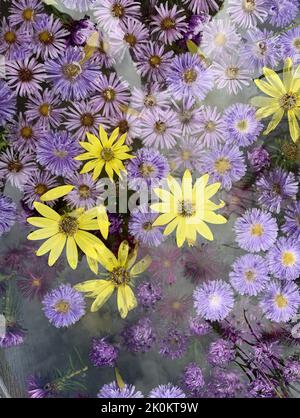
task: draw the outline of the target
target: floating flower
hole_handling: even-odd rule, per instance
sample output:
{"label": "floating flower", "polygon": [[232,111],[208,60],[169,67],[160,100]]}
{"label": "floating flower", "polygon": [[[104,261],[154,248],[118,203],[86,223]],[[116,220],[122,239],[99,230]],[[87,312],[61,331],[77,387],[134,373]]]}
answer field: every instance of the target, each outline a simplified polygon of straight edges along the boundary
{"label": "floating flower", "polygon": [[293,202],[286,210],[284,215],[285,217],[285,222],[283,226],[282,227],[283,232],[284,232],[290,237],[296,240],[299,240],[300,236],[300,201],[296,201],[298,202]]}
{"label": "floating flower", "polygon": [[106,338],[93,338],[92,343],[90,348],[89,357],[94,366],[98,367],[102,367],[106,366],[110,367],[114,367],[118,357],[118,349],[113,345],[108,342]]}
{"label": "floating flower", "polygon": [[281,280],[286,280],[288,281],[295,280],[299,277],[300,273],[300,243],[294,239],[289,237],[290,238],[281,237],[269,251],[267,257],[268,262],[270,271],[275,277]]}
{"label": "floating flower", "polygon": [[229,20],[221,19],[215,19],[205,25],[203,29],[202,36],[201,47],[204,53],[208,55],[209,57],[214,58],[225,53],[234,53],[238,47],[240,43],[241,39],[240,35],[236,32],[236,28]]}
{"label": "floating flower", "polygon": [[151,25],[153,26],[152,34],[158,33],[158,39],[167,44],[171,44],[175,41],[183,37],[183,33],[187,28],[187,24],[183,21],[185,21],[185,17],[183,13],[183,9],[178,10],[176,4],[170,10],[167,3],[154,6],[157,14],[152,17]]}
{"label": "floating flower", "polygon": [[257,25],[259,23],[263,23],[266,19],[268,15],[268,8],[265,0],[229,0],[228,5],[228,12],[233,22],[243,28],[250,28]]}
{"label": "floating flower", "polygon": [[139,353],[139,352],[143,353],[147,352],[151,350],[156,340],[155,334],[151,320],[148,318],[141,318],[134,324],[127,327],[122,331],[121,335],[125,346],[130,352],[135,353]]}
{"label": "floating flower", "polygon": [[194,397],[200,396],[201,390],[205,384],[203,374],[201,368],[195,363],[189,363],[184,370],[183,378],[182,378],[184,386],[185,386],[190,394]]}
{"label": "floating flower", "polygon": [[150,398],[186,398],[186,396],[183,391],[179,387],[174,385],[170,383],[169,383],[165,385],[160,385],[151,390],[148,396]]}
{"label": "floating flower", "polygon": [[102,387],[97,395],[98,398],[143,398],[143,396],[141,392],[136,390],[135,386],[126,384],[124,384],[124,386],[120,388],[117,384],[116,382],[113,382],[109,384],[106,384]]}
{"label": "floating flower", "polygon": [[3,234],[8,232],[14,224],[16,220],[17,212],[16,208],[17,209],[15,204],[10,197],[2,195],[0,195],[0,236],[4,235]]}
{"label": "floating flower", "polygon": [[211,343],[209,347],[208,358],[209,363],[214,366],[224,366],[229,363],[229,362],[234,360],[235,356],[235,350],[233,344],[229,341],[223,339],[219,339],[216,341]]}

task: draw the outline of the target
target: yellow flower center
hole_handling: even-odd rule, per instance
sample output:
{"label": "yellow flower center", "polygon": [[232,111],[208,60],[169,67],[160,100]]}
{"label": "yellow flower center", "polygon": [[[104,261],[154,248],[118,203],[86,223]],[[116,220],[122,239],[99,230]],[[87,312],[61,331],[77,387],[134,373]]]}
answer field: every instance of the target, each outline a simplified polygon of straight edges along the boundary
{"label": "yellow flower center", "polygon": [[282,255],[282,264],[286,267],[290,267],[294,265],[296,261],[296,259],[295,254],[289,251],[284,251]]}
{"label": "yellow flower center", "polygon": [[275,302],[277,306],[277,307],[281,309],[286,307],[288,305],[288,301],[282,294],[278,294],[278,296],[277,294],[275,298]]}
{"label": "yellow flower center", "polygon": [[32,286],[36,287],[40,287],[41,285],[41,279],[39,278],[34,278],[31,282]]}
{"label": "yellow flower center", "polygon": [[156,100],[154,96],[150,94],[149,94],[145,96],[144,101],[144,105],[147,107],[152,107],[156,105]]}
{"label": "yellow flower center", "polygon": [[62,218],[59,224],[59,231],[64,234],[68,236],[73,236],[77,233],[78,229],[78,223],[76,219],[70,216],[66,216]]}
{"label": "yellow flower center", "polygon": [[103,148],[101,152],[101,158],[107,162],[112,160],[114,157],[114,153],[112,149],[110,148]]}
{"label": "yellow flower center", "polygon": [[67,301],[63,300],[60,300],[55,304],[55,308],[56,312],[61,313],[68,313],[70,309],[70,305]]}
{"label": "yellow flower center", "polygon": [[165,132],[167,128],[165,123],[161,121],[159,121],[155,123],[155,127],[154,128],[157,133],[161,134]]}
{"label": "yellow flower center", "polygon": [[198,74],[194,69],[189,69],[185,71],[184,71],[183,75],[183,79],[187,84],[191,84],[197,80]]}
{"label": "yellow flower center", "polygon": [[178,311],[181,309],[182,305],[183,304],[179,301],[174,301],[172,304],[172,306],[173,310]]}
{"label": "yellow flower center", "polygon": [[112,272],[110,274],[110,280],[117,286],[124,284],[128,284],[130,281],[130,275],[128,271],[125,268],[121,267],[116,267],[118,268],[114,268]]}
{"label": "yellow flower center", "polygon": [[171,264],[170,260],[165,260],[163,263],[164,267],[168,268],[171,267]]}
{"label": "yellow flower center", "polygon": [[132,47],[134,47],[135,46],[137,42],[137,37],[132,34],[127,33],[126,35],[125,33],[124,40]]}
{"label": "yellow flower center", "polygon": [[33,20],[34,12],[34,10],[30,8],[27,8],[23,10],[22,15],[22,16],[24,20],[29,21]]}
{"label": "yellow flower center", "polygon": [[33,131],[31,127],[28,127],[26,126],[22,128],[21,129],[20,133],[23,138],[26,139],[30,139],[32,137]]}
{"label": "yellow flower center", "polygon": [[176,27],[176,23],[175,22],[172,18],[168,17],[167,17],[163,19],[161,23],[161,29],[164,30],[170,30],[175,28]]}
{"label": "yellow flower center", "polygon": [[254,282],[256,277],[255,272],[248,270],[250,271],[246,271],[245,274],[245,280],[249,282]]}
{"label": "yellow flower center", "polygon": [[73,80],[75,79],[81,74],[82,70],[82,69],[79,63],[71,63],[63,66],[63,73],[68,80]]}
{"label": "yellow flower center", "polygon": [[141,174],[146,177],[149,177],[155,170],[153,166],[149,164],[144,163],[140,165],[139,169]]}
{"label": "yellow flower center", "polygon": [[237,124],[237,126],[238,130],[243,132],[247,130],[248,128],[248,121],[246,120],[239,120]]}
{"label": "yellow flower center", "polygon": [[94,122],[94,118],[93,115],[89,113],[86,113],[82,115],[80,119],[81,121],[82,126],[87,127],[89,127],[93,126]]}
{"label": "yellow flower center", "polygon": [[195,206],[192,201],[186,200],[184,200],[180,202],[178,206],[178,213],[183,217],[190,217],[194,215],[195,213]]}
{"label": "yellow flower center", "polygon": [[287,111],[291,110],[297,107],[298,105],[299,98],[298,94],[291,92],[289,92],[285,94],[280,98],[279,103],[282,108]]}
{"label": "yellow flower center", "polygon": [[214,122],[212,121],[208,121],[206,125],[205,126],[205,130],[210,133],[215,131],[216,130],[216,126]]}
{"label": "yellow flower center", "polygon": [[42,103],[44,104],[40,105],[39,110],[40,115],[44,116],[45,117],[49,116],[51,109],[50,105],[47,103]]}
{"label": "yellow flower center", "polygon": [[263,235],[264,231],[264,229],[262,225],[260,224],[254,224],[253,226],[252,224],[251,231],[251,235],[254,236],[259,237]]}
{"label": "yellow flower center", "polygon": [[34,189],[35,193],[40,196],[47,192],[48,189],[46,185],[42,184],[37,184]]}
{"label": "yellow flower center", "polygon": [[243,8],[245,11],[250,13],[254,11],[256,7],[256,1],[254,0],[244,0],[243,4]]}
{"label": "yellow flower center", "polygon": [[4,40],[8,43],[12,44],[12,43],[16,42],[17,38],[17,37],[16,33],[12,31],[9,31],[4,34]]}
{"label": "yellow flower center", "polygon": [[124,9],[122,5],[120,3],[116,2],[113,6],[112,8],[112,12],[114,16],[114,17],[121,18],[124,16]]}
{"label": "yellow flower center", "polygon": [[300,38],[295,38],[293,41],[293,45],[296,49],[300,50]]}
{"label": "yellow flower center", "polygon": [[149,62],[150,66],[153,68],[154,68],[158,67],[161,63],[161,59],[158,55],[154,55],[150,57]]}
{"label": "yellow flower center", "polygon": [[227,40],[227,38],[225,34],[223,33],[217,33],[214,39],[216,45],[219,46],[224,46],[226,44]]}
{"label": "yellow flower center", "polygon": [[182,150],[181,156],[184,161],[188,161],[191,157],[192,155],[190,151],[188,150],[184,150],[183,152]]}
{"label": "yellow flower center", "polygon": [[39,33],[38,37],[40,42],[46,44],[51,44],[53,42],[54,38],[53,34],[51,32],[47,31],[43,31]]}
{"label": "yellow flower center", "polygon": [[229,170],[231,169],[231,164],[229,160],[225,158],[221,158],[217,160],[216,160],[214,165],[217,172],[221,174],[223,174]]}
{"label": "yellow flower center", "polygon": [[115,90],[111,88],[108,88],[103,91],[102,95],[105,101],[110,102],[114,100],[116,96]]}
{"label": "yellow flower center", "polygon": [[228,78],[232,80],[237,78],[239,74],[239,68],[237,67],[230,67],[226,70],[226,74]]}
{"label": "yellow flower center", "polygon": [[80,197],[84,199],[86,199],[90,197],[90,187],[86,185],[81,185],[78,190],[79,192]]}

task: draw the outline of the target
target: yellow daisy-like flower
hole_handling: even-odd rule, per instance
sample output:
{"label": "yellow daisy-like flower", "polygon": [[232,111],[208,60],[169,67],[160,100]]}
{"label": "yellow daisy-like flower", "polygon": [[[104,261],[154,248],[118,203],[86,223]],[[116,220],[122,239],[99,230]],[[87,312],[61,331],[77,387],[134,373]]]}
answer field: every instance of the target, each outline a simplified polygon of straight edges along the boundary
{"label": "yellow daisy-like flower", "polygon": [[178,247],[181,247],[186,239],[189,245],[195,244],[198,233],[208,240],[213,240],[213,235],[206,222],[213,224],[223,224],[227,222],[226,218],[214,212],[224,206],[224,201],[217,205],[209,199],[216,194],[222,184],[216,183],[208,185],[209,175],[207,174],[198,179],[193,186],[192,177],[190,171],[186,170],[183,177],[181,186],[172,176],[168,177],[167,181],[170,191],[159,188],[153,190],[162,201],[151,205],[151,209],[162,214],[154,221],[153,226],[160,226],[168,224],[165,229],[164,234],[169,236],[177,227],[176,236]]}
{"label": "yellow daisy-like flower", "polygon": [[48,265],[53,266],[60,256],[65,246],[68,263],[72,269],[76,269],[78,262],[78,251],[77,246],[81,249],[86,256],[94,259],[98,258],[98,251],[95,249],[105,245],[96,236],[86,231],[99,229],[97,214],[97,207],[87,211],[78,209],[73,212],[60,215],[54,210],[44,204],[38,202],[34,202],[34,207],[43,217],[31,217],[27,219],[28,224],[41,228],[29,234],[27,238],[30,240],[38,240],[47,239],[36,252],[36,256],[41,256],[49,252]]}
{"label": "yellow daisy-like flower", "polygon": [[99,279],[87,281],[73,286],[76,290],[86,293],[86,297],[95,298],[95,300],[91,306],[91,312],[95,312],[101,308],[111,296],[116,289],[117,291],[117,303],[120,314],[123,319],[127,316],[128,312],[137,306],[137,302],[134,294],[131,288],[134,278],[145,271],[149,266],[151,262],[151,257],[147,256],[134,265],[137,257],[137,247],[129,254],[129,246],[127,241],[123,241],[120,245],[118,252],[118,259],[106,246],[99,248],[98,256],[98,260],[107,271],[107,276],[106,280]]}
{"label": "yellow daisy-like flower", "polygon": [[270,97],[256,96],[251,101],[254,106],[259,107],[256,114],[258,119],[262,119],[273,115],[272,119],[264,133],[266,135],[276,128],[282,119],[285,113],[287,113],[289,125],[290,133],[293,140],[295,142],[299,139],[300,133],[299,125],[297,119],[300,119],[300,66],[298,66],[294,72],[293,67],[293,63],[289,57],[285,62],[283,72],[283,80],[271,69],[264,67],[263,71],[266,81],[258,79],[254,80],[257,87]]}
{"label": "yellow daisy-like flower", "polygon": [[102,126],[99,127],[99,138],[93,134],[87,133],[88,142],[80,142],[81,147],[88,151],[74,158],[80,161],[90,160],[85,164],[80,173],[82,174],[93,171],[93,179],[96,180],[100,175],[104,167],[107,174],[112,181],[114,172],[119,176],[121,176],[121,171],[127,172],[122,161],[133,158],[136,158],[128,153],[130,150],[128,146],[123,144],[125,143],[127,133],[119,137],[119,128],[115,129],[109,139],[106,132]]}

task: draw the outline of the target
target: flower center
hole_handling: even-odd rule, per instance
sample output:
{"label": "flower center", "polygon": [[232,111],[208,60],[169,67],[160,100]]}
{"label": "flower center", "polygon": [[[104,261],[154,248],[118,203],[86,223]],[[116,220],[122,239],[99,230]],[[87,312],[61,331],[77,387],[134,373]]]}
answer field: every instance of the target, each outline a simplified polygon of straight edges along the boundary
{"label": "flower center", "polygon": [[183,111],[180,115],[180,119],[183,124],[188,124],[192,119],[193,114],[192,111],[188,110]]}
{"label": "flower center", "polygon": [[165,17],[161,22],[161,29],[164,30],[170,30],[175,28],[176,26],[176,22],[170,17]]}
{"label": "flower center", "polygon": [[226,70],[226,74],[228,78],[232,80],[237,78],[239,74],[239,68],[237,67],[230,67]]}
{"label": "flower center", "polygon": [[217,172],[221,174],[223,174],[229,170],[231,169],[231,164],[229,160],[225,158],[221,158],[217,160],[214,165]]}
{"label": "flower center", "polygon": [[137,41],[137,39],[135,35],[128,33],[126,35],[125,33],[124,40],[132,47],[134,47],[136,45]]}
{"label": "flower center", "polygon": [[93,126],[94,122],[94,118],[92,114],[88,113],[84,114],[83,114],[80,119],[82,126],[87,127],[89,127]]}
{"label": "flower center", "polygon": [[121,267],[118,267],[114,269],[113,270],[110,274],[110,278],[113,282],[114,284],[118,286],[124,284],[128,284],[130,281],[130,277],[129,273],[125,268]]}
{"label": "flower center", "polygon": [[172,304],[172,306],[173,310],[178,311],[182,308],[182,303],[179,301],[174,301]]}
{"label": "flower center", "polygon": [[246,120],[240,120],[237,122],[237,126],[238,130],[243,132],[247,130],[248,128],[248,121]]}
{"label": "flower center", "polygon": [[288,304],[288,300],[281,294],[277,294],[275,298],[275,302],[278,308],[285,308]]}
{"label": "flower center", "polygon": [[277,194],[280,195],[281,193],[281,185],[278,183],[274,183],[272,187],[272,191]]}
{"label": "flower center", "polygon": [[9,171],[12,172],[17,173],[21,171],[23,167],[23,165],[20,161],[16,160],[12,160],[14,161],[10,161],[7,166]]}
{"label": "flower center", "polygon": [[212,121],[208,121],[205,126],[206,131],[212,133],[210,132],[214,132],[216,130],[216,126],[214,122]]}
{"label": "flower center", "polygon": [[255,272],[248,270],[250,271],[246,271],[245,274],[245,280],[249,282],[254,282],[255,280]]}
{"label": "flower center", "polygon": [[82,69],[79,63],[71,63],[63,66],[63,73],[68,80],[73,80],[75,79],[81,74],[82,70]]}
{"label": "flower center", "polygon": [[296,259],[295,254],[289,251],[284,251],[282,255],[282,264],[286,267],[290,267],[294,265],[295,265]]}
{"label": "flower center", "polygon": [[53,42],[54,38],[53,34],[51,32],[47,31],[43,31],[39,33],[38,37],[40,42],[44,43],[45,44],[51,44]]}
{"label": "flower center", "polygon": [[300,38],[295,38],[293,41],[293,45],[296,49],[300,50]]}
{"label": "flower center", "polygon": [[55,307],[56,312],[66,314],[64,313],[68,313],[70,309],[70,303],[64,300],[61,300],[57,302],[54,307]]}
{"label": "flower center", "polygon": [[17,38],[17,37],[16,33],[12,31],[9,31],[4,34],[4,39],[7,43],[11,43],[11,44],[16,42]]}
{"label": "flower center", "polygon": [[119,130],[119,132],[121,135],[127,133],[129,130],[129,125],[127,121],[127,120],[123,119],[125,120],[121,120],[118,124]]}
{"label": "flower center", "polygon": [[62,159],[67,157],[68,156],[68,152],[64,150],[54,150],[53,152],[56,157],[61,158],[62,158]]}
{"label": "flower center", "polygon": [[76,219],[70,216],[66,216],[62,218],[59,224],[59,231],[64,234],[68,236],[74,236],[78,230],[78,224]]}
{"label": "flower center", "polygon": [[159,67],[161,63],[161,59],[158,55],[154,55],[150,57],[149,62],[150,66],[154,68],[158,67],[158,65]]}
{"label": "flower center", "polygon": [[144,105],[147,107],[151,107],[155,106],[157,102],[156,101],[155,97],[153,95],[149,94],[147,94],[144,99]]}
{"label": "flower center", "polygon": [[145,177],[149,177],[155,170],[153,166],[149,164],[144,163],[140,165],[139,169],[141,174]]}
{"label": "flower center", "polygon": [[21,129],[20,133],[22,137],[22,138],[27,139],[33,138],[32,137],[33,131],[31,127],[26,126],[22,128]]}
{"label": "flower center", "polygon": [[254,0],[244,0],[243,5],[243,7],[245,11],[250,13],[254,11],[256,7],[256,1]]}
{"label": "flower center", "polygon": [[19,80],[22,82],[30,82],[33,78],[33,74],[31,70],[27,68],[23,68],[19,70],[18,73]]}
{"label": "flower center", "polygon": [[34,14],[34,10],[30,8],[27,8],[23,10],[22,15],[23,19],[27,21],[32,21],[33,19]]}
{"label": "flower center", "polygon": [[189,69],[185,71],[184,70],[183,76],[183,80],[186,82],[184,83],[190,84],[196,81],[198,76],[198,73],[193,69]]}
{"label": "flower center", "polygon": [[282,146],[282,151],[284,155],[287,159],[291,161],[295,161],[298,155],[298,147],[296,144],[292,144],[285,142]]}
{"label": "flower center", "polygon": [[84,199],[86,199],[90,197],[90,187],[86,185],[80,185],[78,189],[80,197]]}
{"label": "flower center", "polygon": [[297,106],[298,102],[298,95],[295,93],[289,92],[282,96],[279,101],[280,106],[285,110],[291,110],[295,108]]}
{"label": "flower center", "polygon": [[102,95],[105,101],[110,102],[114,100],[116,96],[115,90],[111,88],[108,88],[103,91]]}
{"label": "flower center", "polygon": [[50,112],[51,108],[49,104],[47,103],[43,103],[39,108],[39,112],[42,116],[46,117],[50,115]]}
{"label": "flower center", "polygon": [[47,192],[48,189],[46,185],[44,184],[37,184],[34,189],[34,192],[38,195],[40,196]]}
{"label": "flower center", "polygon": [[181,216],[186,217],[190,217],[194,215],[195,213],[195,207],[193,203],[191,201],[187,200],[182,200],[184,201],[179,202],[178,208],[178,212]]}
{"label": "flower center", "polygon": [[153,226],[151,222],[147,222],[143,224],[143,229],[146,231],[151,231],[153,228]]}
{"label": "flower center", "polygon": [[183,152],[182,150],[181,156],[184,161],[188,161],[191,157],[192,155],[190,151],[188,150],[184,150]]}
{"label": "flower center", "polygon": [[221,298],[220,296],[216,294],[213,294],[209,296],[209,301],[211,306],[214,307],[219,307],[221,302]]}
{"label": "flower center", "polygon": [[257,237],[259,237],[263,235],[264,233],[264,229],[262,225],[260,224],[255,224],[251,226],[251,235]]}
{"label": "flower center", "polygon": [[225,34],[223,33],[218,33],[217,35],[216,33],[215,39],[214,37],[215,43],[218,46],[224,46],[226,44],[227,40],[227,38]]}
{"label": "flower center", "polygon": [[124,10],[123,6],[119,3],[118,2],[114,4],[112,8],[112,12],[114,17],[121,18],[124,16]]}
{"label": "flower center", "polygon": [[40,287],[41,285],[41,280],[40,278],[36,278],[35,276],[31,282],[32,286],[35,287]]}
{"label": "flower center", "polygon": [[165,133],[167,128],[165,123],[161,121],[159,121],[155,123],[155,131],[160,134]]}
{"label": "flower center", "polygon": [[114,154],[112,149],[110,148],[103,148],[101,152],[101,158],[106,161],[110,161],[114,158]]}
{"label": "flower center", "polygon": [[261,41],[257,43],[257,47],[258,51],[261,55],[264,55],[267,51],[267,46],[266,42]]}
{"label": "flower center", "polygon": [[171,264],[170,260],[165,260],[163,263],[164,267],[168,268],[171,267]]}

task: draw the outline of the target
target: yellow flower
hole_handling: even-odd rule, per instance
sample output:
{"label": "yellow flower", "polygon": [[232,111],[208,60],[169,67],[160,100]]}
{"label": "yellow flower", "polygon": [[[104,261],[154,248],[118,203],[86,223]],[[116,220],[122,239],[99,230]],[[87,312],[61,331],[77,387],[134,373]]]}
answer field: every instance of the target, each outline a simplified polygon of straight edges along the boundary
{"label": "yellow flower", "polygon": [[102,307],[111,296],[116,289],[117,291],[117,303],[120,314],[123,319],[127,316],[128,312],[137,306],[137,302],[131,287],[133,284],[132,280],[138,275],[144,272],[149,266],[151,262],[151,258],[147,256],[134,265],[137,257],[137,250],[136,248],[129,254],[129,246],[127,241],[123,241],[120,245],[118,252],[118,259],[106,246],[99,248],[98,257],[99,261],[108,272],[106,280],[99,279],[87,281],[74,286],[76,290],[87,293],[86,297],[96,298],[91,307],[91,312],[95,312]]}
{"label": "yellow flower", "polygon": [[264,67],[263,71],[266,81],[256,79],[255,83],[257,87],[270,97],[256,96],[251,101],[254,106],[260,107],[256,114],[258,119],[262,119],[273,115],[272,119],[264,133],[266,135],[277,127],[285,113],[287,113],[290,132],[293,141],[296,142],[300,135],[299,125],[297,119],[300,119],[300,66],[298,66],[294,72],[293,67],[293,62],[289,57],[285,62],[283,72],[283,80],[271,69]]}
{"label": "yellow flower", "polygon": [[190,171],[186,169],[182,181],[182,186],[173,177],[169,176],[167,180],[170,191],[159,188],[153,190],[162,201],[151,205],[151,209],[162,214],[154,221],[153,226],[160,226],[168,224],[165,229],[164,234],[169,236],[177,227],[176,236],[178,247],[181,247],[186,239],[189,245],[193,245],[196,241],[198,233],[208,240],[213,240],[213,235],[210,229],[205,222],[213,224],[223,224],[228,221],[222,216],[215,213],[216,210],[224,207],[224,201],[218,205],[212,202],[210,198],[215,195],[222,184],[216,183],[207,186],[209,175],[207,174],[198,179],[193,188],[192,181],[192,177]]}
{"label": "yellow flower", "polygon": [[118,140],[119,132],[119,128],[115,129],[109,139],[103,127],[100,124],[99,131],[100,139],[93,134],[87,133],[88,142],[80,142],[80,145],[88,152],[86,152],[74,158],[80,161],[91,160],[86,163],[80,173],[85,173],[93,171],[93,179],[96,180],[100,175],[104,167],[109,179],[113,180],[114,171],[119,176],[121,176],[121,171],[127,172],[122,161],[133,158],[135,157],[127,153],[130,150],[128,146],[124,144],[126,138],[126,134],[122,135]]}
{"label": "yellow flower", "polygon": [[98,258],[98,253],[95,249],[105,245],[95,235],[85,231],[92,230],[96,230],[99,228],[97,219],[94,218],[97,216],[97,207],[87,211],[81,210],[77,210],[73,212],[60,215],[54,210],[44,204],[38,202],[34,202],[34,207],[43,217],[31,217],[27,219],[28,224],[41,228],[29,234],[27,238],[30,240],[38,240],[47,239],[36,252],[36,256],[41,256],[49,252],[48,265],[53,266],[60,256],[65,246],[68,263],[72,269],[76,269],[78,262],[78,253],[77,246],[81,249],[86,256],[94,259]]}

